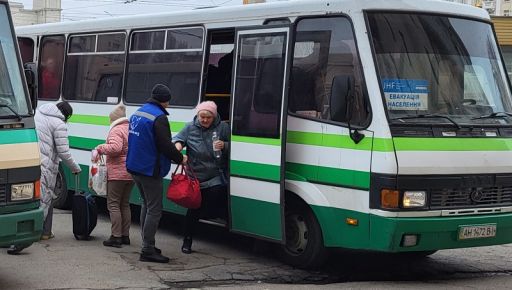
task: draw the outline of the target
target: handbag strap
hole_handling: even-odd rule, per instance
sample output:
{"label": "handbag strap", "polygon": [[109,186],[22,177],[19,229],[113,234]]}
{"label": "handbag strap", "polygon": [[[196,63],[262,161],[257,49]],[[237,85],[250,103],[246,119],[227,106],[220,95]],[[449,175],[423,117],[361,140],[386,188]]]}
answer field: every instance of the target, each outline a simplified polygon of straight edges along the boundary
{"label": "handbag strap", "polygon": [[[197,179],[197,178],[193,169],[188,162],[187,160],[187,162],[184,166],[183,164],[183,168],[185,168],[186,173],[192,177],[193,179]],[[192,174],[189,174],[190,173]]]}
{"label": "handbag strap", "polygon": [[181,173],[182,175],[184,171],[184,167],[183,164],[178,164],[175,169],[174,173],[171,175],[176,175],[178,171],[178,170],[181,166]]}

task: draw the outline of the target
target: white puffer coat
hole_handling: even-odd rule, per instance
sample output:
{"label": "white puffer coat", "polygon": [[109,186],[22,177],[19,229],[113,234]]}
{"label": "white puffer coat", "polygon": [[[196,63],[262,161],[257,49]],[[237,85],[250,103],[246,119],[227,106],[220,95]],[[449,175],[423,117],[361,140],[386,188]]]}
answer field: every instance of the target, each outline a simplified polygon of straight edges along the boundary
{"label": "white puffer coat", "polygon": [[41,157],[41,184],[42,194],[41,205],[44,209],[46,219],[47,211],[47,207],[52,201],[60,160],[64,161],[67,166],[74,172],[80,172],[80,167],[73,159],[70,152],[67,127],[64,121],[66,119],[54,103],[49,103],[43,105],[37,109],[35,116],[35,121]]}

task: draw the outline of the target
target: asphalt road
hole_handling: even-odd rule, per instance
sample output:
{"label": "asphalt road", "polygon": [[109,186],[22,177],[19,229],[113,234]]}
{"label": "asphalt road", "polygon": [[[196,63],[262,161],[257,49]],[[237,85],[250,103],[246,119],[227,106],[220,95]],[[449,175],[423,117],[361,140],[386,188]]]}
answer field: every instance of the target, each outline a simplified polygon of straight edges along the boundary
{"label": "asphalt road", "polygon": [[137,222],[133,222],[131,234],[132,244],[121,249],[104,247],[101,242],[110,235],[110,224],[105,211],[101,213],[91,241],[76,241],[71,232],[71,212],[57,210],[54,219],[54,239],[36,243],[17,256],[6,255],[5,249],[0,249],[0,289],[132,289],[213,288],[280,289],[329,289],[352,288],[390,289],[403,288],[426,289],[512,289],[512,244],[501,246],[440,251],[428,258],[417,260],[404,259],[391,255],[352,251],[335,251],[324,268],[314,271],[304,271],[283,264],[276,259],[270,244],[231,234],[222,228],[203,224],[199,229],[200,233],[194,241],[194,253],[188,256],[180,252],[182,218],[166,214],[157,236],[157,246],[172,259],[169,264],[146,263],[138,261],[140,246],[139,228]]}

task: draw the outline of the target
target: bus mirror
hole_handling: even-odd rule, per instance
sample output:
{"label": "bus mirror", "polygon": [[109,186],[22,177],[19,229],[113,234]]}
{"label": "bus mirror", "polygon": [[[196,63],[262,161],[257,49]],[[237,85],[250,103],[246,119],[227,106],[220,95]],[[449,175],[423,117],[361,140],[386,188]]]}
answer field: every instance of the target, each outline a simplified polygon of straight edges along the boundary
{"label": "bus mirror", "polygon": [[25,63],[24,66],[24,72],[29,94],[32,107],[35,110],[37,106],[37,67],[35,63]]}
{"label": "bus mirror", "polygon": [[331,120],[339,122],[348,123],[350,120],[350,116],[349,107],[352,102],[353,94],[353,77],[348,75],[338,75],[334,77],[332,84],[330,99],[330,112]]}

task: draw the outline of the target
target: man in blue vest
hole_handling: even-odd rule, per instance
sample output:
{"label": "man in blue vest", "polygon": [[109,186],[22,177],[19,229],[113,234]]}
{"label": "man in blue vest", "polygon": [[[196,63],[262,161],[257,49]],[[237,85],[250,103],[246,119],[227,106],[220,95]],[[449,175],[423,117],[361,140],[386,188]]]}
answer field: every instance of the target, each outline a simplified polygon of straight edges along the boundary
{"label": "man in blue vest", "polygon": [[168,174],[172,160],[176,163],[186,163],[188,157],[180,153],[173,144],[166,108],[168,107],[171,97],[170,89],[163,84],[158,84],[153,87],[150,99],[130,117],[130,123],[128,139],[128,152],[126,162],[127,170],[132,174],[134,181],[138,188],[142,199],[140,222],[142,237],[142,248],[139,261],[169,263],[169,258],[161,254],[161,250],[155,247],[155,236],[162,213],[163,178]]}

